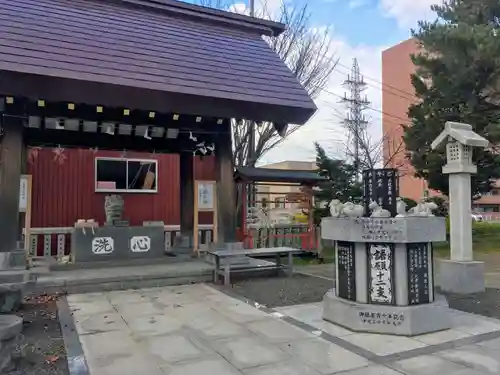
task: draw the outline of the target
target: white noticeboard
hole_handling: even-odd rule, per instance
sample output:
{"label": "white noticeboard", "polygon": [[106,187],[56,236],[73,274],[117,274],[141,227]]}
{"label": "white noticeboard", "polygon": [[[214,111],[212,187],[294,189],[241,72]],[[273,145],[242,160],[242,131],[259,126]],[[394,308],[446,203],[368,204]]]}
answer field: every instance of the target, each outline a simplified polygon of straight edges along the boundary
{"label": "white noticeboard", "polygon": [[193,245],[195,251],[199,252],[199,212],[212,212],[213,218],[213,229],[212,240],[215,244],[217,241],[217,199],[216,201],[217,193],[217,186],[215,181],[195,181],[194,202],[194,222]]}
{"label": "white noticeboard", "polygon": [[198,211],[213,211],[215,207],[214,206],[214,196],[215,198],[214,189],[214,182],[204,182],[198,181]]}
{"label": "white noticeboard", "polygon": [[29,185],[28,176],[26,175],[22,175],[20,181],[20,185],[19,206],[19,212],[26,212],[28,208]]}
{"label": "white noticeboard", "polygon": [[32,175],[21,175],[20,180],[19,203],[19,212],[24,214],[24,226],[23,230],[24,238],[24,242],[26,251],[28,251],[30,242],[31,218],[31,210],[32,188]]}

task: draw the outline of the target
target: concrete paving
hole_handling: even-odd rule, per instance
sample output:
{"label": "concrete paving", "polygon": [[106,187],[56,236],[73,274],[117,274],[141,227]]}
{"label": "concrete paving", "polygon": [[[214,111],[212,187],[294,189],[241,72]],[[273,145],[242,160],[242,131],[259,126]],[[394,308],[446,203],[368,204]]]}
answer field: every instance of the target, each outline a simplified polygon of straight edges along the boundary
{"label": "concrete paving", "polygon": [[334,374],[357,375],[452,375],[500,374],[500,321],[458,312],[453,313],[453,329],[446,331],[411,338],[355,333],[321,320],[321,305],[317,303],[284,308],[270,309],[232,297],[207,284],[192,285],[71,295],[67,299],[86,361],[89,375],[135,375],[139,374],[158,375],[327,375]]}

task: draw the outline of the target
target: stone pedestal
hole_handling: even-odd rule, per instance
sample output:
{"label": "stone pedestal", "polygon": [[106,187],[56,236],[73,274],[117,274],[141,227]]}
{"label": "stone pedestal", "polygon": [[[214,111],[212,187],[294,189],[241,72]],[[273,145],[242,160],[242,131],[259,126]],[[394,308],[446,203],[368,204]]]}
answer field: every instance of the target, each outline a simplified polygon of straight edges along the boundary
{"label": "stone pedestal", "polygon": [[193,254],[193,234],[189,235],[177,234],[175,238],[174,239],[174,249],[175,254]]}
{"label": "stone pedestal", "polygon": [[439,284],[442,291],[447,293],[460,294],[469,294],[483,292],[485,291],[485,284],[484,271],[485,267],[484,262],[476,261],[467,261],[441,260],[439,263]]}
{"label": "stone pedestal", "polygon": [[14,315],[0,315],[0,375],[8,371],[12,368],[12,355],[15,350],[19,340],[22,329],[23,319]]}
{"label": "stone pedestal", "polygon": [[80,228],[73,229],[71,239],[71,250],[74,262],[97,262],[113,260],[118,260],[151,259],[164,257],[165,248],[164,239],[164,230],[163,226],[134,226],[126,227],[105,226],[94,229],[94,231],[88,228],[84,230]]}
{"label": "stone pedestal", "polygon": [[334,289],[324,295],[323,304],[323,319],[357,332],[377,333],[410,336],[418,335],[442,330],[450,328],[450,319],[448,305],[444,297],[438,296],[433,302],[419,305],[405,306],[362,304],[346,300],[336,296],[336,290]]}
{"label": "stone pedestal", "polygon": [[444,218],[430,217],[408,217],[404,218],[324,218],[321,227],[323,239],[335,240],[336,262],[336,288],[325,296],[323,318],[333,323],[341,325],[354,331],[381,333],[410,336],[447,329],[450,325],[446,301],[442,300],[437,301],[434,294],[433,259],[432,242],[446,241],[446,227]]}
{"label": "stone pedestal", "polygon": [[26,259],[24,251],[12,251],[14,252],[0,253],[0,313],[10,313],[18,310],[22,303],[27,289],[29,287],[36,282],[36,276],[26,269]]}

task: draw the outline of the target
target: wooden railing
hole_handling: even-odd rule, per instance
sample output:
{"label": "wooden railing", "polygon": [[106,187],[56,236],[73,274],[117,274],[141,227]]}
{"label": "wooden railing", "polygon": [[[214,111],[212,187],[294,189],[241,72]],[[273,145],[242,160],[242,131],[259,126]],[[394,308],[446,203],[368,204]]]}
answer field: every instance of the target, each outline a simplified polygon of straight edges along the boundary
{"label": "wooden railing", "polygon": [[[307,225],[301,224],[282,224],[269,228],[248,228],[249,235],[245,240],[245,247],[273,247],[288,246],[306,250],[310,250],[315,248],[316,244],[310,244],[306,237]],[[74,227],[48,227],[46,228],[31,228],[28,249],[30,255],[40,257],[55,257],[59,258],[69,254],[71,245],[71,234]],[[203,224],[199,226],[199,242],[201,250],[206,249],[212,241],[213,233],[211,224]],[[167,251],[174,246],[175,237],[180,234],[180,225],[165,225],[165,250]]]}

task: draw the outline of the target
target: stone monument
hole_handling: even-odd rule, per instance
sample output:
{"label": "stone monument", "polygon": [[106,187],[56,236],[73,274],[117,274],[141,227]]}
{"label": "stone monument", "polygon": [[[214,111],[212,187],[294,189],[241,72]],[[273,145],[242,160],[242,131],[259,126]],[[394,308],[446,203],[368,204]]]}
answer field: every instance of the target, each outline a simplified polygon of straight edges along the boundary
{"label": "stone monument", "polygon": [[123,216],[124,206],[123,198],[119,195],[108,195],[105,197],[104,210],[105,208],[106,223],[109,225],[113,225],[117,222],[122,220]]}
{"label": "stone monument", "polygon": [[474,147],[486,148],[489,144],[487,140],[473,131],[471,125],[453,122],[447,122],[443,131],[433,142],[431,146],[433,150],[445,144],[447,164],[443,168],[443,174],[449,174],[449,206],[450,228],[450,260],[440,261],[440,286],[443,291],[460,294],[467,294],[485,291],[484,270],[484,263],[473,260],[472,244],[471,181],[471,175],[477,173],[477,168],[472,161],[472,153]]}
{"label": "stone monument", "polygon": [[451,328],[446,300],[434,294],[433,259],[432,242],[446,241],[446,228],[445,219],[431,215],[432,205],[424,203],[410,213],[406,213],[398,198],[397,171],[390,169],[364,171],[364,201],[370,212],[370,217],[358,217],[341,212],[335,217],[323,218],[321,226],[322,238],[334,241],[336,256],[336,287],[326,294],[323,301],[323,319],[355,331],[412,336]]}

